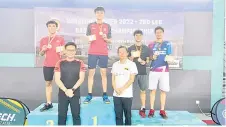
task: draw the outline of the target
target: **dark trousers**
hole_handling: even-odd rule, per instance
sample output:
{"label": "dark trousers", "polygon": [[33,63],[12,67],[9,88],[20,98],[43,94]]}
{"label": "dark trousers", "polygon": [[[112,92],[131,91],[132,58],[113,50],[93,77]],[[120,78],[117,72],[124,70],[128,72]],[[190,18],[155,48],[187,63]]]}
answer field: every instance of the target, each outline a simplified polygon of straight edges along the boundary
{"label": "dark trousers", "polygon": [[114,107],[116,118],[116,125],[123,125],[123,113],[124,111],[125,119],[125,125],[131,125],[131,112],[132,102],[132,98],[115,97],[114,97],[113,98],[114,103]]}
{"label": "dark trousers", "polygon": [[59,93],[58,98],[58,125],[66,125],[67,113],[68,109],[68,105],[70,104],[72,116],[73,118],[73,125],[81,125],[80,112],[80,97],[76,96],[75,96],[71,98],[67,97],[64,93]]}

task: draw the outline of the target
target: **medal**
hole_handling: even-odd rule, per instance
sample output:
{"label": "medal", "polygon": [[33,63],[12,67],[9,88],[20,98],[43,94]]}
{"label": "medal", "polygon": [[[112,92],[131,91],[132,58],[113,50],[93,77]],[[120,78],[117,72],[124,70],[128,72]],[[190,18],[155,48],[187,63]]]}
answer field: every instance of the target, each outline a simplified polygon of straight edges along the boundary
{"label": "medal", "polygon": [[103,34],[102,37],[105,38],[107,37],[106,34]]}
{"label": "medal", "polygon": [[54,34],[54,38],[53,36],[50,40],[50,36],[48,40],[48,44],[47,48],[51,49],[52,47],[51,42],[54,40],[55,36]]}
{"label": "medal", "polygon": [[158,49],[159,52],[161,49],[162,43],[158,43],[158,47],[157,45]]}
{"label": "medal", "polygon": [[102,30],[100,33],[99,31],[99,35],[103,35],[103,34]]}
{"label": "medal", "polygon": [[102,25],[103,24],[99,25],[99,35],[103,36],[101,35],[103,35],[102,29]]}
{"label": "medal", "polygon": [[52,47],[52,45],[50,44],[48,44],[47,48],[51,49]]}
{"label": "medal", "polygon": [[140,57],[142,52],[142,46],[141,44],[139,51],[138,48],[135,44],[136,50],[137,53],[138,51],[138,57]]}

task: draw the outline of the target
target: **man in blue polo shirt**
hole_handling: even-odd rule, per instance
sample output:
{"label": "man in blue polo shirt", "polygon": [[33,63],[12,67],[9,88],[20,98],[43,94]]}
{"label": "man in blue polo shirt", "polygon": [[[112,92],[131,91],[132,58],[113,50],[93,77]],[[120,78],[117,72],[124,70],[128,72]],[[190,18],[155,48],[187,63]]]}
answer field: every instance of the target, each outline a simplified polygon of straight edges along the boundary
{"label": "man in blue polo shirt", "polygon": [[149,89],[151,90],[150,95],[150,103],[151,108],[149,112],[149,117],[153,117],[154,115],[154,108],[155,96],[158,83],[161,91],[160,96],[160,101],[161,105],[160,114],[165,120],[167,117],[165,110],[166,92],[168,92],[170,91],[169,80],[169,67],[168,62],[172,61],[172,57],[170,56],[172,52],[171,49],[171,43],[168,41],[163,40],[164,29],[161,27],[156,27],[155,30],[156,39],[155,41],[150,43],[148,47],[149,47],[150,51],[150,58],[152,61],[150,66],[149,81]]}

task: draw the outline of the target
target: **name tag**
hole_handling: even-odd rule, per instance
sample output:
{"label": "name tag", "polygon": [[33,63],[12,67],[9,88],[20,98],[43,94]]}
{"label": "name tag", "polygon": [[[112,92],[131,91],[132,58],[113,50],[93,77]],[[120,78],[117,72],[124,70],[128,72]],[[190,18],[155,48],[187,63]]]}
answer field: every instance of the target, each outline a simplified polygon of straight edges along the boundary
{"label": "name tag", "polygon": [[92,35],[88,36],[88,39],[90,42],[96,40],[96,35]]}
{"label": "name tag", "polygon": [[56,52],[62,52],[64,50],[64,46],[60,46],[56,47]]}

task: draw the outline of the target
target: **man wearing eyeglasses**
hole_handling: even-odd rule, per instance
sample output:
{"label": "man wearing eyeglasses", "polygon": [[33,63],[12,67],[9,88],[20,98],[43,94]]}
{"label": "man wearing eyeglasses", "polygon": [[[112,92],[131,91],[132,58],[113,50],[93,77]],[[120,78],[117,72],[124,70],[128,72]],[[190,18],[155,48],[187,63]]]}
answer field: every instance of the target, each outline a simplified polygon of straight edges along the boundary
{"label": "man wearing eyeglasses", "polygon": [[76,59],[75,56],[77,47],[75,43],[71,42],[70,42],[65,45],[65,49],[66,59],[61,60],[56,64],[55,71],[55,79],[56,83],[59,87],[58,100],[58,125],[66,125],[68,106],[70,104],[72,116],[73,118],[73,125],[81,125],[80,112],[80,86],[83,82],[85,77],[85,66],[83,62],[83,61]]}

